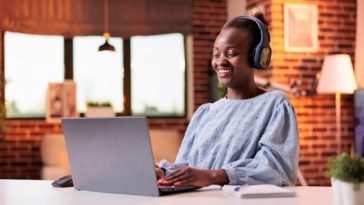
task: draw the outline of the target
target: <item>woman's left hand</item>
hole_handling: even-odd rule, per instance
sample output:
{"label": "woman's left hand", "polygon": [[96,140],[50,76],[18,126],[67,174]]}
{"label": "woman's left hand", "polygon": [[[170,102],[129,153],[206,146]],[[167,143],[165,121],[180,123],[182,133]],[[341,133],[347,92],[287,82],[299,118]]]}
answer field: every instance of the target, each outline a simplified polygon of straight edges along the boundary
{"label": "woman's left hand", "polygon": [[154,165],[155,172],[158,180],[164,177],[164,173],[162,169],[157,165]]}
{"label": "woman's left hand", "polygon": [[186,166],[182,167],[181,167],[169,175],[159,180],[158,183],[162,185],[186,186],[204,187],[207,186],[214,184],[224,184],[228,183],[228,179],[225,171],[223,170],[208,170],[198,169]]}

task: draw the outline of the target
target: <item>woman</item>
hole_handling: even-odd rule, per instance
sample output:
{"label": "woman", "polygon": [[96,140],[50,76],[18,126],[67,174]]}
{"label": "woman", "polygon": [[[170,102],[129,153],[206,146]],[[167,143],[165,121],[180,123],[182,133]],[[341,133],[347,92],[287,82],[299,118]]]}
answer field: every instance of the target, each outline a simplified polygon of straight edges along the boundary
{"label": "woman", "polygon": [[282,186],[295,184],[299,150],[297,125],[295,113],[286,95],[279,91],[266,92],[255,85],[254,78],[254,68],[266,67],[269,63],[270,58],[269,35],[265,25],[259,20],[253,17],[239,16],[227,22],[223,27],[214,44],[213,50],[212,65],[216,72],[220,83],[224,84],[227,88],[227,96],[214,103],[208,103],[201,106],[197,109],[187,129],[175,163],[171,164],[165,161],[161,161],[156,169],[157,174],[159,178],[158,183],[164,185],[186,186],[187,185],[201,187],[213,184],[258,184],[267,183]]}

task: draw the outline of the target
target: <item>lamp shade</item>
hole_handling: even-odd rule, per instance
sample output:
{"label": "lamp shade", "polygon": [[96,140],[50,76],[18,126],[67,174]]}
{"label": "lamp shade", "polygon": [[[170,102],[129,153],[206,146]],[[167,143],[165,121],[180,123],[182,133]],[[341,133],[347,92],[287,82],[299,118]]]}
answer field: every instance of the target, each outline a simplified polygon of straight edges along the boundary
{"label": "lamp shade", "polygon": [[353,93],[357,88],[357,87],[354,75],[353,67],[351,61],[350,56],[346,54],[338,54],[334,55],[330,55],[325,57],[319,81],[317,88],[317,93],[327,94],[338,93]]}
{"label": "lamp shade", "polygon": [[115,50],[114,46],[113,46],[109,44],[107,39],[106,39],[104,44],[101,45],[98,50],[99,52],[106,51],[114,52]]}

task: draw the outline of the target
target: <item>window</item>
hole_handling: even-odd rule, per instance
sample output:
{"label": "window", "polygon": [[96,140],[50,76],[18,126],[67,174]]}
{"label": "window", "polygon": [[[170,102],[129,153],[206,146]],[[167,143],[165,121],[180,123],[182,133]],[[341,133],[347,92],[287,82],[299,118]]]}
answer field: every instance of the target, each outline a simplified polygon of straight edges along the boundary
{"label": "window", "polygon": [[5,64],[5,101],[7,108],[7,118],[45,117],[46,103],[46,91],[49,82],[63,82],[65,78],[76,81],[77,105],[77,111],[83,114],[86,110],[87,102],[109,102],[119,115],[136,115],[180,117],[185,115],[185,49],[184,36],[179,33],[148,36],[134,36],[129,39],[115,38],[110,38],[108,42],[115,47],[116,52],[104,54],[98,52],[98,47],[105,42],[101,36],[80,36],[65,40],[62,36],[36,35],[9,32],[5,32],[4,40],[5,44],[4,54]]}
{"label": "window", "polygon": [[183,116],[185,112],[185,61],[184,40],[182,34],[164,34],[166,35],[143,36],[131,37],[131,84],[132,106],[131,104],[132,113],[137,115],[160,116]]}
{"label": "window", "polygon": [[64,40],[62,36],[54,36],[34,35],[9,32],[5,32],[4,39],[5,86],[5,101],[7,112],[5,117],[12,118],[37,117],[44,117],[45,113],[46,93],[48,82],[62,82],[64,78]]}
{"label": "window", "polygon": [[103,52],[102,53],[98,52],[98,47],[106,41],[100,36],[88,36],[86,37],[75,37],[73,40],[74,66],[74,77],[77,87],[77,106],[78,112],[85,112],[87,102],[110,102],[115,112],[123,112],[123,74],[122,49],[122,38],[110,38],[109,43],[115,47],[116,51],[115,53]]}

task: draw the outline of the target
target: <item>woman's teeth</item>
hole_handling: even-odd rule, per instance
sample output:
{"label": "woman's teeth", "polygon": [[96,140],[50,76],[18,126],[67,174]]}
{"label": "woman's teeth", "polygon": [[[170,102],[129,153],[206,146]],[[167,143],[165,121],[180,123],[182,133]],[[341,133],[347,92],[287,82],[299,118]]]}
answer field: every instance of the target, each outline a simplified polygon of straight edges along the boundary
{"label": "woman's teeth", "polygon": [[224,74],[229,72],[232,70],[228,69],[221,69],[217,71],[219,72],[218,73]]}

